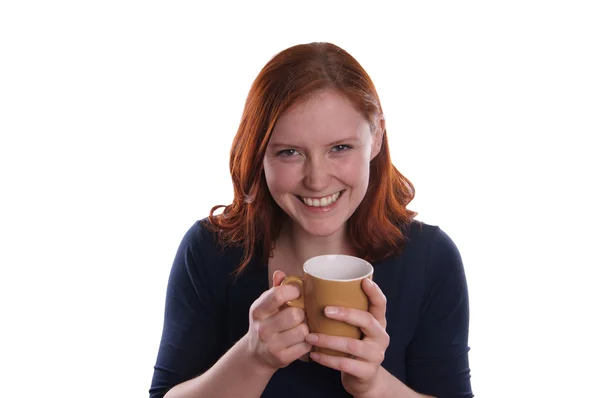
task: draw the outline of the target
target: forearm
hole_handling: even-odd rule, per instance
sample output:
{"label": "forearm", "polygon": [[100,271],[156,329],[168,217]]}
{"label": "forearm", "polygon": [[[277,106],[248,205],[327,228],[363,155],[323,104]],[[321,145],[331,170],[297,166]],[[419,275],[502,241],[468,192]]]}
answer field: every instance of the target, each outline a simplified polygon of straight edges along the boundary
{"label": "forearm", "polygon": [[[380,379],[377,390],[374,392],[373,397],[382,398],[435,398],[433,397],[415,392],[395,377],[382,367],[380,367],[378,376]],[[364,397],[355,397],[358,398],[371,398],[369,395]]]}
{"label": "forearm", "polygon": [[165,396],[165,398],[215,398],[240,397],[259,398],[275,371],[259,367],[251,358],[246,348],[246,337],[244,336],[214,365],[202,375],[173,387]]}

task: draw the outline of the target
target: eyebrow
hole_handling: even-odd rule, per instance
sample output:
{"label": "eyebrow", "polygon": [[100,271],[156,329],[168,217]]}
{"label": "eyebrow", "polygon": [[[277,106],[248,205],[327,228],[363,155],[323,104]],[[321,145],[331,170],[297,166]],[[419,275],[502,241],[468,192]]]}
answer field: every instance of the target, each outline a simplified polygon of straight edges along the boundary
{"label": "eyebrow", "polygon": [[[346,137],[332,142],[325,145],[325,147],[335,146],[338,145],[350,142],[355,142],[360,141],[360,137],[358,136],[353,136],[349,137]],[[296,148],[305,149],[298,145],[287,144],[282,142],[273,142],[275,143],[270,143],[268,146],[280,148],[278,147],[289,148]]]}

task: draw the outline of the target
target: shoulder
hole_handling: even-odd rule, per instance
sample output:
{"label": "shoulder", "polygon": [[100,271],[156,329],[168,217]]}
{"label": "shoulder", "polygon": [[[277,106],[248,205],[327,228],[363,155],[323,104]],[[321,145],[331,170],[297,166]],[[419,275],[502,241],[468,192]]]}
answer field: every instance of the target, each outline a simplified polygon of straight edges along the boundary
{"label": "shoulder", "polygon": [[457,246],[451,238],[443,229],[436,225],[429,224],[419,221],[414,221],[405,228],[406,246],[406,250],[414,250],[419,251],[421,255],[425,255],[430,258],[440,255],[460,256]]}
{"label": "shoulder", "polygon": [[212,230],[207,218],[199,220],[195,221],[189,228],[185,234],[183,238],[182,242],[188,246],[198,248],[203,248],[208,249],[216,245],[216,234]]}
{"label": "shoulder", "polygon": [[208,271],[215,269],[226,272],[230,271],[238,264],[241,253],[237,248],[225,248],[219,243],[217,231],[212,226],[207,217],[193,223],[186,232],[182,240],[178,251],[177,256],[182,258],[185,262],[190,262],[196,265],[196,268],[200,267]]}
{"label": "shoulder", "polygon": [[421,222],[413,222],[407,234],[407,244],[406,249],[408,253],[414,251],[415,257],[420,259],[418,267],[421,269],[427,288],[436,290],[443,285],[450,289],[450,285],[454,291],[461,291],[466,289],[466,284],[465,273],[461,255],[457,246],[450,236],[441,228],[435,225],[431,225]]}
{"label": "shoulder", "polygon": [[397,258],[402,261],[405,267],[415,275],[420,275],[419,278],[430,283],[432,280],[443,279],[451,274],[460,275],[464,273],[462,259],[458,248],[452,239],[440,226],[428,224],[420,221],[414,221],[404,227],[405,243],[402,251]]}
{"label": "shoulder", "polygon": [[380,262],[386,265],[381,269],[401,267],[405,272],[410,273],[411,277],[419,279],[428,278],[442,270],[454,267],[462,267],[462,261],[457,247],[454,242],[447,233],[438,226],[415,220],[409,224],[405,224],[400,227],[405,238],[400,252],[393,256]]}
{"label": "shoulder", "polygon": [[178,256],[185,256],[186,259],[195,261],[193,263],[201,263],[204,258],[211,256],[217,247],[215,237],[210,228],[206,220],[198,220],[192,224],[182,238],[178,252]]}

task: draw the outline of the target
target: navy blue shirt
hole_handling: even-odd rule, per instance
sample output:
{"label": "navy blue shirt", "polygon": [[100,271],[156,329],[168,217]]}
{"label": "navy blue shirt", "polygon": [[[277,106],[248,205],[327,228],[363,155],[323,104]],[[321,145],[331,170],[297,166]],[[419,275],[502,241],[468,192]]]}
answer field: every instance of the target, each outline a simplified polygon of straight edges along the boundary
{"label": "navy blue shirt", "polygon": [[[454,243],[440,228],[415,221],[408,228],[406,245],[402,253],[375,263],[373,277],[387,298],[386,319],[390,343],[381,366],[416,392],[442,398],[472,398],[468,357],[468,338],[469,310],[467,286],[461,257]],[[169,278],[166,297],[164,325],[150,390],[150,398],[161,398],[171,387],[200,375],[207,370],[248,331],[250,306],[269,286],[269,277],[266,264],[253,263],[236,279],[231,273],[241,264],[242,250],[237,248],[222,249],[217,243],[215,237],[202,220],[195,223],[185,235],[177,252]],[[340,372],[315,363],[297,360],[274,374],[263,393],[264,398],[351,397],[342,387]]]}

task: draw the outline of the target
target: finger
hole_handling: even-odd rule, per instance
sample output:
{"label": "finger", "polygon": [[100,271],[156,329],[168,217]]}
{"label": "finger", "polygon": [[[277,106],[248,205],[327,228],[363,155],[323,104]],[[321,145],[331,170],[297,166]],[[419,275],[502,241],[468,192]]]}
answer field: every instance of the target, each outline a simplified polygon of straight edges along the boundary
{"label": "finger", "polygon": [[287,302],[295,299],[300,296],[300,288],[294,284],[289,284],[287,285],[277,286],[273,287],[261,295],[261,296],[253,306],[251,310],[251,316],[256,320],[262,320],[267,318],[278,311],[283,304]]}
{"label": "finger", "polygon": [[309,332],[308,327],[304,322],[290,329],[283,331],[279,333],[275,337],[273,342],[273,346],[274,350],[284,350],[290,347],[295,345],[306,341],[305,339]]}
{"label": "finger", "polygon": [[276,270],[273,275],[273,282],[272,286],[279,286],[283,280],[284,278],[285,280],[286,275],[284,272],[277,270]]}
{"label": "finger", "polygon": [[368,278],[367,278],[363,280],[362,285],[363,290],[367,295],[370,303],[369,307],[369,311],[385,329],[387,323],[386,318],[386,307],[387,301],[386,297],[381,290],[377,284]]}
{"label": "finger", "polygon": [[262,341],[266,341],[273,335],[293,328],[303,323],[305,318],[305,314],[303,310],[295,307],[288,307],[263,320],[260,324],[258,330],[259,337]]}
{"label": "finger", "polygon": [[282,351],[281,356],[283,358],[283,362],[287,363],[291,363],[291,362],[300,358],[304,355],[308,353],[312,350],[312,346],[304,341],[300,343],[296,344],[287,348]]}
{"label": "finger", "polygon": [[[280,286],[284,279],[285,279],[286,275],[283,271],[277,270],[273,273],[273,279],[271,287]],[[281,306],[280,305],[280,310],[282,310],[288,307],[287,303],[286,303]]]}
{"label": "finger", "polygon": [[379,345],[371,341],[360,340],[352,338],[335,336],[320,334],[308,334],[306,337],[306,341],[314,346],[330,349],[349,354],[366,361],[380,364],[383,362],[385,351],[386,350]]}
{"label": "finger", "polygon": [[374,374],[379,367],[371,363],[345,357],[340,357],[328,355],[323,353],[311,352],[310,356],[312,360],[320,364],[328,367],[351,375],[361,380],[367,380],[373,377]]}
{"label": "finger", "polygon": [[348,324],[356,326],[360,328],[366,336],[378,340],[383,344],[389,337],[383,325],[369,312],[351,308],[341,307],[333,307],[329,306],[325,308],[325,315],[330,318],[348,323]]}

